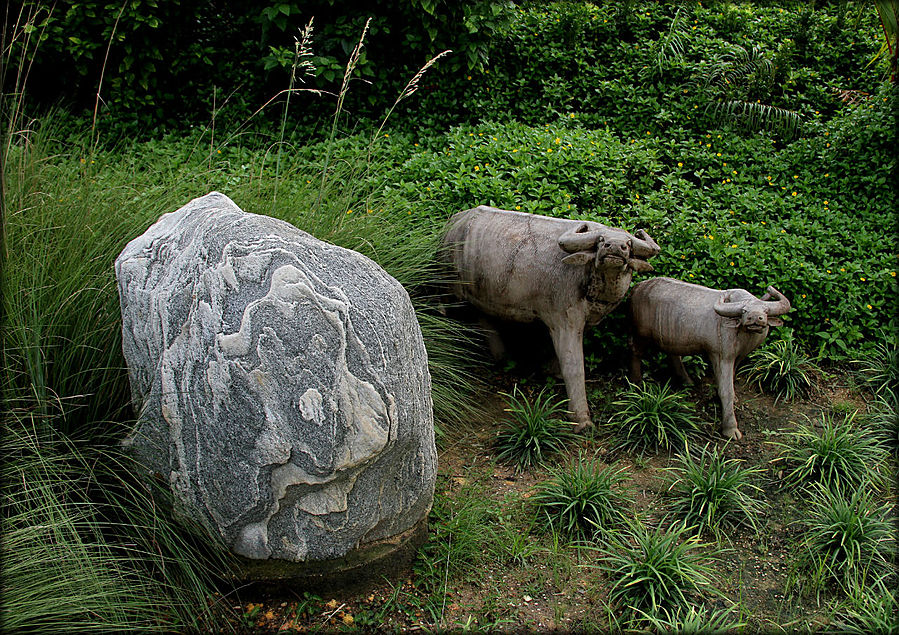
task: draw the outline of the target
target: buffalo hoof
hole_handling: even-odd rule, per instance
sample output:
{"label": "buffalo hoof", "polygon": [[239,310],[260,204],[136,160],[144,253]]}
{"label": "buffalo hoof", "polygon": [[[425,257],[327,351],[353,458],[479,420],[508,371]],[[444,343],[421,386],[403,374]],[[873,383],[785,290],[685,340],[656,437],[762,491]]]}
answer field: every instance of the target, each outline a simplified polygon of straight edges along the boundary
{"label": "buffalo hoof", "polygon": [[732,440],[739,441],[743,438],[743,434],[735,427],[730,429],[723,429],[722,432],[723,436],[727,438]]}
{"label": "buffalo hoof", "polygon": [[585,431],[589,427],[593,427],[592,421],[589,420],[578,423],[573,429],[574,433],[581,433]]}

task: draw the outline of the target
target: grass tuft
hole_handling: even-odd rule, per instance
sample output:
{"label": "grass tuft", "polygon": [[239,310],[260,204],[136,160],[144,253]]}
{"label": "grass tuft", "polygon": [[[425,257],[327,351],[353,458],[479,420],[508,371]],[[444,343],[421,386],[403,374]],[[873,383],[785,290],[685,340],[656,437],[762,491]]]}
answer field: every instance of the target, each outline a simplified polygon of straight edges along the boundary
{"label": "grass tuft", "polygon": [[819,431],[810,419],[807,424],[801,424],[788,434],[786,442],[774,442],[781,450],[779,460],[785,461],[788,469],[784,478],[784,484],[788,487],[804,486],[816,482],[848,489],[857,489],[864,483],[879,485],[883,482],[883,471],[886,464],[887,451],[874,435],[855,422],[856,412],[844,418],[822,412]]}
{"label": "grass tuft", "polygon": [[763,470],[757,467],[744,468],[737,459],[727,459],[719,448],[707,443],[696,456],[687,448],[675,457],[675,466],[669,469],[669,491],[673,500],[670,511],[687,526],[695,527],[698,533],[708,530],[720,537],[722,532],[742,527],[751,527],[754,532],[758,533],[758,519],[763,515],[762,490],[751,481]]}
{"label": "grass tuft", "polygon": [[550,469],[550,479],[541,485],[532,499],[537,507],[539,516],[550,530],[558,530],[572,537],[589,539],[598,531],[603,531],[618,525],[626,518],[625,513],[631,506],[632,502],[623,490],[622,485],[627,478],[623,470],[610,465],[601,468],[596,460],[586,458],[582,453],[564,467]]}
{"label": "grass tuft", "polygon": [[873,351],[863,359],[857,362],[862,380],[869,389],[876,394],[899,391],[899,344],[886,338],[876,344]]}
{"label": "grass tuft", "polygon": [[811,358],[804,354],[795,340],[790,337],[773,342],[769,347],[758,349],[751,354],[747,375],[749,381],[756,384],[763,390],[775,396],[775,402],[780,400],[789,401],[809,394],[814,386],[813,380],[816,367]]}
{"label": "grass tuft", "polygon": [[628,523],[627,529],[605,535],[599,547],[600,565],[610,582],[609,602],[627,615],[631,614],[636,622],[643,621],[647,615],[655,616],[665,609],[669,611],[687,608],[695,596],[719,593],[712,586],[712,557],[703,550],[705,546],[684,524],[676,523],[667,528],[660,526],[653,529],[638,521]]}
{"label": "grass tuft", "polygon": [[889,517],[892,507],[891,503],[879,503],[866,483],[856,489],[845,489],[833,484],[829,486],[819,483],[813,488],[808,517],[800,523],[804,526],[804,535],[793,575],[795,584],[797,575],[802,575],[817,590],[830,583],[836,583],[848,589],[862,587],[867,581],[878,578],[888,571],[895,548],[895,539]]}
{"label": "grass tuft", "polygon": [[569,441],[575,438],[571,425],[567,421],[566,400],[555,398],[551,389],[544,387],[535,397],[529,398],[516,385],[511,393],[502,393],[509,401],[509,407],[505,410],[511,414],[511,419],[504,424],[496,439],[497,459],[512,464],[520,472],[542,464],[549,455],[561,452]]}
{"label": "grass tuft", "polygon": [[689,437],[699,432],[701,428],[692,404],[685,399],[684,393],[672,389],[667,382],[661,385],[650,383],[629,386],[612,405],[615,410],[607,425],[614,433],[616,438],[613,444],[616,448],[642,452],[669,449],[683,446]]}

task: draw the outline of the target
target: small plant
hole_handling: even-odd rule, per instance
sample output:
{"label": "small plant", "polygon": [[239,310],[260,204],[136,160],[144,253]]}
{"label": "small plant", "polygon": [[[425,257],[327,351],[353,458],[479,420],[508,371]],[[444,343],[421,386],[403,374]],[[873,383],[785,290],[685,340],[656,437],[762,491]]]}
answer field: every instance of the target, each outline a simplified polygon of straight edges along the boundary
{"label": "small plant", "polygon": [[885,576],[868,585],[855,584],[848,590],[846,599],[835,611],[834,626],[841,633],[864,635],[875,633],[894,634],[899,632],[899,605],[895,590],[896,579],[890,580]]}
{"label": "small plant", "polygon": [[820,433],[811,422],[798,426],[790,435],[787,443],[775,442],[782,450],[779,460],[785,460],[789,469],[783,481],[788,486],[800,486],[813,482],[818,482],[850,489],[861,487],[862,483],[880,484],[882,480],[881,472],[887,456],[885,448],[866,430],[855,424],[856,413],[844,418],[826,414],[821,415],[821,428]]}
{"label": "small plant", "polygon": [[878,343],[871,354],[858,362],[861,378],[871,391],[878,395],[886,392],[899,390],[899,348],[895,341],[884,340]]}
{"label": "small plant", "polygon": [[438,595],[444,591],[447,580],[483,562],[488,553],[495,550],[498,515],[495,503],[482,492],[476,483],[472,483],[452,497],[444,494],[436,494],[430,518],[430,538],[420,549],[413,568],[418,577],[417,584]]}
{"label": "small plant", "polygon": [[617,448],[643,451],[660,449],[664,450],[683,445],[687,438],[700,430],[700,424],[695,415],[693,405],[685,399],[683,393],[671,389],[668,382],[662,385],[650,383],[631,385],[612,405],[616,410],[609,421],[609,426],[613,428],[617,438]]}
{"label": "small plant", "polygon": [[741,631],[748,625],[744,622],[740,621],[735,614],[738,610],[738,605],[733,605],[725,609],[711,610],[704,607],[698,608],[692,605],[686,608],[681,608],[671,611],[663,608],[657,615],[644,614],[646,624],[654,632],[688,634],[727,634]]}
{"label": "small plant", "polygon": [[512,414],[512,420],[506,423],[499,433],[496,441],[497,459],[514,464],[517,471],[521,472],[543,462],[548,455],[559,452],[564,449],[566,443],[574,437],[571,425],[563,420],[566,414],[565,404],[567,400],[555,400],[551,392],[545,387],[530,401],[516,385],[511,394],[501,393],[509,399],[509,408],[505,409]]}
{"label": "small plant", "polygon": [[757,518],[763,514],[763,507],[758,496],[762,492],[751,480],[762,470],[758,468],[743,468],[737,459],[727,459],[719,449],[707,443],[696,458],[687,448],[675,458],[677,465],[669,470],[669,491],[673,495],[672,513],[686,525],[695,527],[698,533],[708,530],[719,536],[722,530],[747,526],[758,532]]}
{"label": "small plant", "polygon": [[808,518],[802,522],[805,532],[797,562],[797,573],[810,573],[813,587],[820,589],[827,583],[834,581],[848,588],[857,587],[887,571],[894,542],[891,525],[888,519],[891,505],[878,503],[866,482],[849,492],[836,484],[826,485],[818,483],[814,488]]}
{"label": "small plant", "polygon": [[596,531],[606,529],[624,520],[624,511],[630,507],[630,501],[620,488],[626,477],[622,470],[609,465],[601,469],[596,461],[580,455],[563,468],[551,469],[551,478],[541,486],[533,499],[539,510],[539,514],[550,529],[557,529],[573,537],[590,538]]}
{"label": "small plant", "polygon": [[606,534],[599,549],[601,560],[600,568],[606,572],[611,583],[609,598],[611,605],[634,612],[634,621],[641,621],[647,615],[659,615],[661,611],[682,609],[690,605],[690,598],[696,594],[718,593],[712,586],[711,557],[700,551],[705,545],[681,523],[675,523],[666,529],[660,526],[652,530],[639,521],[630,521],[627,530]]}
{"label": "small plant", "polygon": [[808,395],[813,387],[813,379],[816,367],[811,358],[804,354],[795,340],[791,336],[773,342],[770,346],[756,350],[750,356],[751,364],[746,372],[749,381],[758,385],[762,390],[775,395],[775,401],[783,400],[790,401],[798,397]]}
{"label": "small plant", "polygon": [[875,396],[874,400],[868,404],[867,411],[863,421],[872,435],[880,441],[882,445],[895,453],[899,451],[899,412],[897,412],[897,405],[899,399],[894,391],[888,389]]}

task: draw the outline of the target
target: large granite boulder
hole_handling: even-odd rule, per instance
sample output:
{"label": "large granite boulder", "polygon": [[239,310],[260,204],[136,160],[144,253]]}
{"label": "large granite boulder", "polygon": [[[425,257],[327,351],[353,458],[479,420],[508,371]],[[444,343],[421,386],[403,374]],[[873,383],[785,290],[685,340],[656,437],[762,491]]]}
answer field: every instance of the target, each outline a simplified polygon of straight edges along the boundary
{"label": "large granite boulder", "polygon": [[228,197],[214,191],[163,217],[124,248],[115,263],[123,320],[123,345],[139,424],[126,442],[149,470],[169,482],[180,511],[203,523],[241,557],[301,562],[347,559],[367,545],[385,544],[423,524],[432,503],[436,466],[429,373],[422,337],[409,297],[400,284],[371,260],[355,252],[322,242],[285,222],[241,211]]}

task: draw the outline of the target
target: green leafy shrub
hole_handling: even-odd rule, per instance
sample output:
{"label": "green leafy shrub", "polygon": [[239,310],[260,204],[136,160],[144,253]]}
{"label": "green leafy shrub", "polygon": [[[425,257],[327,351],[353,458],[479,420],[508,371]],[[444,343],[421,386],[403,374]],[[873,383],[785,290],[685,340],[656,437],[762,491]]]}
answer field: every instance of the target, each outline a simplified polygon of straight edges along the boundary
{"label": "green leafy shrub", "polygon": [[886,450],[870,432],[856,423],[856,413],[844,418],[822,414],[819,431],[811,420],[789,433],[786,441],[774,442],[781,450],[779,459],[785,461],[787,470],[784,477],[784,484],[789,487],[806,485],[815,482],[848,490],[861,487],[863,483],[880,484],[884,478],[882,473],[886,460]]}
{"label": "green leafy shrub", "polygon": [[512,463],[519,472],[541,464],[551,454],[561,452],[574,437],[572,425],[566,421],[567,413],[565,404],[568,400],[555,398],[551,389],[545,387],[535,396],[528,398],[516,385],[511,394],[502,393],[510,400],[507,410],[511,415],[511,419],[504,424],[496,437],[497,458],[502,461]]}
{"label": "green leafy shrub", "polygon": [[818,589],[831,582],[835,582],[847,588],[857,587],[886,573],[895,551],[894,529],[888,517],[892,504],[877,502],[872,490],[863,483],[861,487],[849,490],[835,484],[828,485],[817,483],[813,489],[808,518],[802,522],[804,533],[797,561],[798,572],[809,573],[812,587]]}
{"label": "green leafy shrub", "polygon": [[551,530],[557,530],[577,538],[591,538],[596,532],[615,527],[625,519],[625,514],[631,503],[629,497],[621,487],[626,478],[622,470],[611,465],[601,468],[596,460],[580,455],[563,467],[551,468],[549,480],[540,485],[532,500],[536,506],[539,519]]}
{"label": "green leafy shrub", "polygon": [[709,530],[719,536],[724,532],[743,526],[758,532],[758,519],[762,516],[764,508],[760,488],[751,481],[762,471],[758,467],[744,468],[737,459],[727,459],[722,449],[706,444],[696,457],[687,448],[675,457],[675,466],[668,469],[669,492],[672,497],[671,512],[686,526],[695,528],[698,533]]}
{"label": "green leafy shrub", "polygon": [[691,403],[686,400],[683,393],[671,389],[669,383],[664,384],[644,383],[640,385],[631,385],[612,403],[613,413],[607,425],[614,435],[614,443],[616,447],[643,452],[661,449],[666,450],[683,445],[689,437],[699,432],[701,428]]}
{"label": "green leafy shrub", "polygon": [[775,395],[775,402],[781,399],[791,401],[798,397],[808,395],[814,386],[814,374],[817,369],[811,359],[803,353],[796,341],[790,335],[771,343],[751,353],[749,359],[750,364],[746,372],[749,381],[757,384],[766,391]]}
{"label": "green leafy shrub", "polygon": [[711,568],[712,556],[702,550],[703,544],[681,524],[676,523],[668,528],[650,528],[634,520],[623,530],[606,534],[598,548],[601,568],[611,582],[609,601],[613,606],[636,615],[657,615],[663,610],[677,610],[689,607],[692,598],[700,594],[715,594]]}

